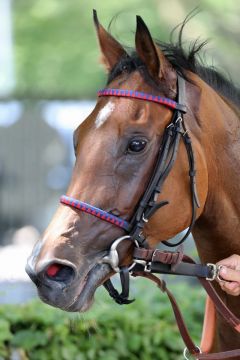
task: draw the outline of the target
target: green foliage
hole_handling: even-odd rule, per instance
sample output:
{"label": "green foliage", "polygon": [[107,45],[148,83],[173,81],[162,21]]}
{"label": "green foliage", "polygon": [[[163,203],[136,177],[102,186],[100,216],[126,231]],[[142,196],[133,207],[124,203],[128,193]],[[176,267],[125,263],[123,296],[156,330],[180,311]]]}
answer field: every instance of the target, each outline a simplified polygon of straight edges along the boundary
{"label": "green foliage", "polygon": [[[22,306],[5,305],[0,307],[0,359],[9,359],[14,352],[20,353],[20,358],[26,360],[153,360],[182,360],[182,350],[184,346],[181,339],[166,295],[160,295],[159,290],[146,282],[138,281],[135,291],[136,300],[133,304],[121,307],[115,304],[105,292],[101,292],[101,301],[97,304],[86,314],[69,314],[50,307],[37,300]],[[190,331],[195,341],[199,342],[204,304],[204,296],[203,292],[189,285],[183,285],[173,284],[172,287],[180,304]],[[96,297],[100,297],[99,292]]]}
{"label": "green foliage", "polygon": [[[124,0],[118,1],[106,0],[102,1],[92,0],[73,0],[69,1],[49,0],[18,0],[13,2],[14,51],[15,55],[15,65],[17,85],[15,91],[15,96],[19,97],[40,98],[73,98],[77,99],[95,97],[96,90],[104,85],[106,76],[99,63],[99,51],[92,19],[92,8],[97,9],[101,23],[107,28],[112,18],[111,31],[117,39],[125,45],[134,46],[135,15],[141,15],[149,26],[154,37],[164,41],[169,40],[171,30],[185,18],[189,12],[199,5],[199,0],[184,1],[172,0],[147,0]],[[185,29],[184,36],[187,42],[198,38],[203,39],[212,39],[207,52],[211,64],[215,64],[228,73],[237,81],[239,81],[239,74],[238,63],[235,59],[240,57],[240,52],[238,44],[240,3],[236,1],[203,0],[200,5],[202,12],[192,19]]]}
{"label": "green foliage", "polygon": [[[97,89],[103,86],[106,76],[102,68],[99,64],[99,50],[92,18],[92,9],[96,7],[99,11],[99,18],[106,28],[114,15],[124,10],[125,14],[119,16],[117,31],[123,41],[130,38],[132,44],[134,36],[132,32],[135,27],[135,11],[137,4],[145,14],[145,18],[149,13],[149,5],[139,0],[132,1],[129,7],[129,1],[124,0],[119,3],[105,0],[104,4],[94,1],[70,0],[72,1],[44,0],[39,1],[19,0],[13,3],[14,24],[15,54],[17,78],[17,93],[22,96],[27,94],[38,97],[77,98],[88,98],[95,94]],[[158,19],[154,11],[155,5],[155,0],[150,6],[153,10],[151,18],[152,28],[156,28]],[[126,30],[126,23],[130,25]]]}

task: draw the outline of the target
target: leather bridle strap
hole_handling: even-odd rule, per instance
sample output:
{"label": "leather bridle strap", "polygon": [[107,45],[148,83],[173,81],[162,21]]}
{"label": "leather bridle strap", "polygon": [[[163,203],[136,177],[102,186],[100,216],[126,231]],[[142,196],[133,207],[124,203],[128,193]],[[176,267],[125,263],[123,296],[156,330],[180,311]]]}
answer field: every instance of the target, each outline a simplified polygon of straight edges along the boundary
{"label": "leather bridle strap", "polygon": [[[226,322],[238,332],[240,333],[240,319],[235,316],[229,309],[222,300],[215,290],[211,283],[209,283],[206,279],[198,277],[198,279],[201,284],[204,288],[207,293],[214,303],[216,308],[220,315],[224,318]],[[190,263],[195,264],[194,260],[189,257],[186,255],[184,255],[184,260]]]}
{"label": "leather bridle strap", "polygon": [[136,265],[132,268],[132,274],[140,270],[151,273],[159,273],[192,276],[197,277],[209,296],[211,298],[220,314],[224,317],[227,322],[239,332],[240,332],[240,321],[226,306],[216,292],[212,285],[206,280],[215,280],[217,273],[216,267],[212,264],[204,265],[198,264],[190,257],[180,252],[166,252],[166,251],[137,248],[134,251],[134,256]]}
{"label": "leather bridle strap", "polygon": [[114,301],[120,305],[133,303],[134,299],[129,299],[129,282],[130,280],[129,275],[129,271],[127,267],[122,267],[120,273],[120,279],[122,287],[122,292],[120,293],[117,291],[110,280],[104,281],[103,285],[108,292],[110,296],[114,299]]}
{"label": "leather bridle strap", "polygon": [[143,272],[139,271],[140,272],[134,272],[133,271],[132,276],[137,277],[143,277],[148,279],[154,282],[162,292],[166,292],[167,295],[169,299],[174,313],[177,324],[183,340],[187,348],[192,355],[199,354],[199,348],[195,345],[190,336],[182,316],[181,312],[175,299],[171,292],[167,287],[165,281],[164,281],[160,279],[156,276],[150,273]]}
{"label": "leather bridle strap", "polygon": [[105,88],[98,91],[98,97],[107,96],[124,97],[131,98],[148,101],[157,103],[165,106],[174,110],[178,110],[184,112],[186,112],[186,108],[184,102],[180,103],[168,98],[139,91],[124,89]]}
{"label": "leather bridle strap", "polygon": [[216,265],[208,263],[207,265],[192,263],[186,260],[186,256],[183,254],[181,250],[173,252],[169,251],[162,251],[158,249],[154,249],[134,248],[133,255],[134,261],[136,265],[132,268],[135,269],[142,267],[141,270],[145,269],[147,271],[152,273],[167,274],[176,275],[191,276],[203,278],[207,279],[211,281],[215,279],[218,274]]}
{"label": "leather bridle strap", "polygon": [[[169,203],[166,201],[157,202],[158,195],[161,193],[164,182],[172,169],[175,162],[178,151],[180,139],[183,138],[188,158],[189,164],[190,188],[191,194],[192,214],[190,224],[186,234],[183,237],[178,243],[173,244],[166,241],[162,241],[166,246],[173,247],[177,246],[186,240],[194,225],[196,216],[196,208],[200,206],[198,200],[195,179],[195,173],[196,175],[194,155],[191,141],[184,123],[183,114],[187,110],[186,109],[178,109],[174,111],[172,119],[170,123],[166,128],[163,135],[163,139],[160,148],[159,154],[156,162],[154,171],[151,177],[147,187],[138,205],[130,224],[132,229],[130,234],[133,239],[138,242],[141,247],[148,247],[143,231],[144,226],[151,216],[161,207]],[[185,83],[182,77],[178,76],[178,104],[185,104]]]}
{"label": "leather bridle strap", "polygon": [[178,75],[177,87],[178,85],[178,102],[171,99],[159,96],[131,90],[115,89],[103,89],[98,92],[98,96],[113,96],[131,98],[155,102],[174,110],[171,121],[164,131],[163,138],[160,148],[154,171],[151,177],[147,188],[138,205],[130,223],[124,219],[114,216],[114,215],[92,205],[69,196],[63,195],[60,200],[61,203],[70,206],[106,221],[125,230],[131,237],[133,242],[137,242],[139,246],[147,248],[148,246],[147,240],[143,233],[143,229],[146,223],[153,214],[161,207],[169,203],[165,201],[157,202],[157,199],[162,190],[163,184],[174,165],[178,151],[180,140],[182,136],[186,148],[189,164],[190,186],[191,192],[192,214],[190,225],[187,232],[182,239],[176,244],[172,244],[166,241],[162,242],[168,246],[175,246],[180,244],[187,238],[191,231],[195,221],[196,215],[196,208],[199,204],[197,196],[195,181],[195,164],[193,151],[191,141],[184,124],[183,113],[186,113],[185,98],[185,82],[183,78]]}
{"label": "leather bridle strap", "polygon": [[[182,315],[174,296],[171,292],[167,287],[165,282],[161,280],[156,276],[150,273],[143,271],[133,271],[132,276],[138,276],[146,278],[156,283],[159,288],[162,292],[166,292],[171,304],[180,333],[188,351],[191,355],[195,357],[199,360],[211,360],[232,359],[234,358],[239,359],[240,355],[240,349],[210,354],[202,353],[198,346],[195,345],[190,336]],[[231,325],[240,333],[240,321],[229,310],[222,301],[220,297],[216,293],[211,284],[210,284],[205,280],[200,280],[205,289],[209,295],[213,300],[218,310]],[[232,319],[230,320],[228,319],[228,315]],[[187,259],[190,261],[190,258]]]}

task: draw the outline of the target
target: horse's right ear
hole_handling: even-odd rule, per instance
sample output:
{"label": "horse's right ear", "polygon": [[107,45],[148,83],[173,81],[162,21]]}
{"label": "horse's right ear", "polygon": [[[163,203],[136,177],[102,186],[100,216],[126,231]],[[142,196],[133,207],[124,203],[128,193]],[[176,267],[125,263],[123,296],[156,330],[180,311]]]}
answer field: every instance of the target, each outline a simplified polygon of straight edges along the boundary
{"label": "horse's right ear", "polygon": [[120,43],[112,37],[112,35],[108,33],[100,23],[99,23],[96,10],[93,10],[93,18],[97,33],[99,43],[101,52],[101,60],[104,66],[108,72],[119,62],[120,58],[124,56],[128,56],[126,52]]}

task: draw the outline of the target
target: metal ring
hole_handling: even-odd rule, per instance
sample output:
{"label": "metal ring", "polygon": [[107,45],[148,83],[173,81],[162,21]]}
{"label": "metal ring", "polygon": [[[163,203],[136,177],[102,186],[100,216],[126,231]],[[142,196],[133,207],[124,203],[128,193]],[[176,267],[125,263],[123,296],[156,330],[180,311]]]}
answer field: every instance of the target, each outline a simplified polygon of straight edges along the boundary
{"label": "metal ring", "polygon": [[111,250],[115,251],[120,242],[124,241],[123,240],[129,239],[132,237],[128,235],[124,235],[126,236],[123,236],[119,238],[116,239],[112,244],[110,248],[110,252]]}
{"label": "metal ring", "polygon": [[216,278],[219,282],[224,282],[225,280],[224,279],[220,277],[220,271],[223,266],[224,265],[217,265]]}
{"label": "metal ring", "polygon": [[[190,358],[188,356],[190,355],[191,357],[191,355],[188,349],[187,348],[186,346],[183,352],[183,355],[186,360],[190,360]],[[195,347],[199,350],[199,354],[202,354],[201,348],[198,346]],[[194,359],[198,360],[195,358],[194,358]]]}
{"label": "metal ring", "polygon": [[104,256],[101,261],[103,263],[108,263],[116,273],[120,272],[119,263],[119,258],[117,250],[117,245],[118,247],[119,243],[123,241],[131,238],[131,236],[127,235],[125,236],[123,236],[115,240],[112,244],[109,251],[108,255]]}
{"label": "metal ring", "polygon": [[[129,271],[133,270],[132,269],[136,264],[135,259],[130,266],[128,268]],[[141,247],[140,246],[137,240],[134,240],[134,243],[137,248]]]}
{"label": "metal ring", "polygon": [[134,262],[128,267],[128,271],[131,272],[131,271],[134,267],[136,264],[136,262]]}

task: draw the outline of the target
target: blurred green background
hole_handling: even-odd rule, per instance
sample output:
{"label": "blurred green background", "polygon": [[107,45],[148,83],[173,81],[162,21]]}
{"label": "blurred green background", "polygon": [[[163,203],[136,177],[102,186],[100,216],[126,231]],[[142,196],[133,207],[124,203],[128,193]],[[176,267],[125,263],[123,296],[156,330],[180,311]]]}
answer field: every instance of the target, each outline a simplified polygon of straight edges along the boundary
{"label": "blurred green background", "polygon": [[211,40],[206,48],[206,58],[210,64],[214,63],[221,69],[232,76],[233,80],[240,81],[239,67],[238,60],[240,56],[239,35],[240,2],[232,0],[204,0],[200,1],[192,0],[123,0],[119,1],[107,0],[98,1],[94,0],[16,0],[12,2],[14,42],[14,57],[16,85],[13,90],[14,95],[21,98],[72,98],[76,99],[94,97],[97,89],[104,84],[104,73],[98,63],[99,55],[92,18],[92,8],[97,9],[100,20],[106,28],[113,18],[111,29],[112,33],[124,44],[134,46],[135,15],[141,15],[149,27],[154,37],[164,41],[168,41],[171,30],[184,19],[189,12],[198,6],[200,13],[193,18],[186,27],[184,35],[186,40],[190,41],[197,38]]}

